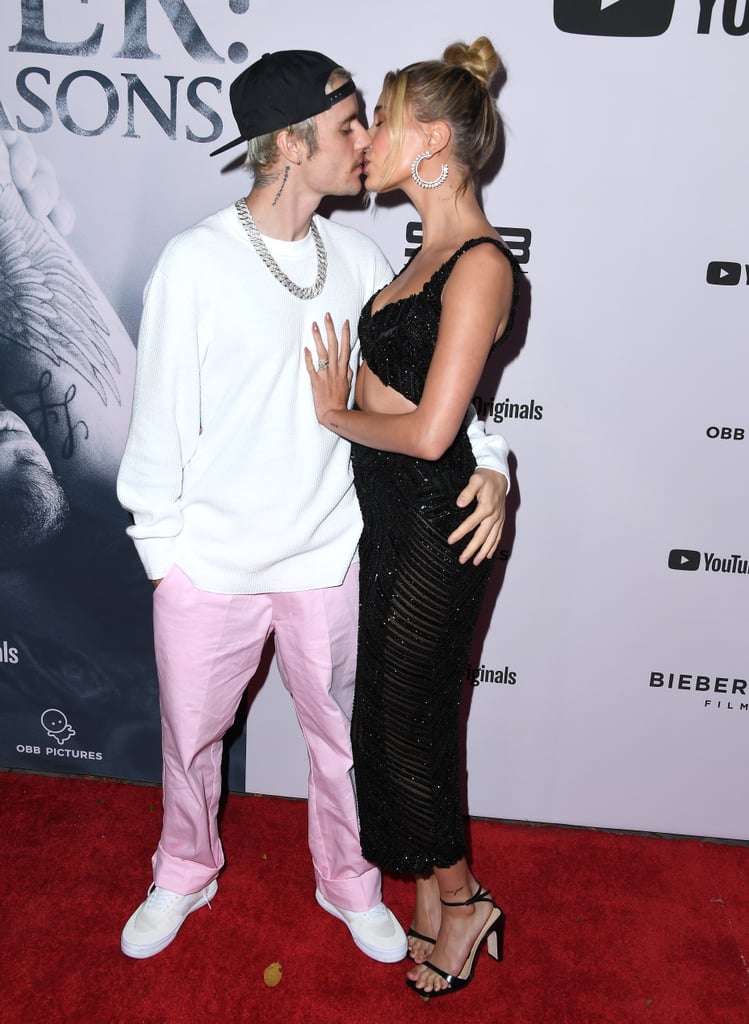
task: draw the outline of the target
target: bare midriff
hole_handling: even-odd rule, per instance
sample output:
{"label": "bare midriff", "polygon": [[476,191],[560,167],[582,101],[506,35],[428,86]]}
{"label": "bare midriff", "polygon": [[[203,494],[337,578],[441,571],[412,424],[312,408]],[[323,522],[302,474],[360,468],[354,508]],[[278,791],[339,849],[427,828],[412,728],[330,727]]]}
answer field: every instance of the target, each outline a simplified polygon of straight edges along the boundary
{"label": "bare midriff", "polygon": [[368,367],[364,361],[358,371],[355,392],[356,403],[358,408],[367,412],[386,414],[402,414],[411,412],[417,407],[399,392],[383,383]]}

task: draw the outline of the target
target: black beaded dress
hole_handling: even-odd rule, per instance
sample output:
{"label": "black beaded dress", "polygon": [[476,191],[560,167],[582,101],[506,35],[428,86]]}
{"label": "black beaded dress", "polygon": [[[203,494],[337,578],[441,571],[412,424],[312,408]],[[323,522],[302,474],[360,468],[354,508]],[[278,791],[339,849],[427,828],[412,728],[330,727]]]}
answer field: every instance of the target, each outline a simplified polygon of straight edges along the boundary
{"label": "black beaded dress", "polygon": [[[436,462],[352,444],[352,460],[356,487],[364,523],[360,546],[360,593],[358,659],[352,729],[355,773],[363,856],[385,870],[417,873],[454,864],[465,854],[459,771],[459,705],[472,636],[493,562],[462,565],[457,560],[462,545],[449,546],[446,539],[470,511],[457,508],[456,499],[476,465],[464,423],[451,446]],[[358,326],[362,358],[381,381],[418,404],[437,340],[443,287],[459,256],[480,242],[492,242],[506,254],[514,273],[513,314],[516,306],[520,270],[510,252],[494,238],[476,238],[465,243],[435,273],[421,291],[371,312],[374,295],[363,309]]]}

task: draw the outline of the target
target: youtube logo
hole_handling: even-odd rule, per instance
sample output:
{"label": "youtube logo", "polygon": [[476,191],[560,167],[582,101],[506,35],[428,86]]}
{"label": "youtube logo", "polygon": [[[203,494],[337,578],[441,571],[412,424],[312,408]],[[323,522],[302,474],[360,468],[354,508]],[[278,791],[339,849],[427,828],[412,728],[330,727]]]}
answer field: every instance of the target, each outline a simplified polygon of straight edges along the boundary
{"label": "youtube logo", "polygon": [[640,37],[661,35],[669,28],[675,7],[675,0],[554,0],[554,20],[557,27],[564,32],[595,36]]}
{"label": "youtube logo", "polygon": [[[716,261],[711,261],[708,265],[706,275],[706,280],[709,285],[734,286],[741,283],[743,269],[741,264],[736,262]],[[749,282],[749,268],[747,268],[747,279]]]}
{"label": "youtube logo", "polygon": [[668,561],[668,568],[681,571],[698,571],[700,563],[700,552],[688,549],[672,549],[669,554]]}

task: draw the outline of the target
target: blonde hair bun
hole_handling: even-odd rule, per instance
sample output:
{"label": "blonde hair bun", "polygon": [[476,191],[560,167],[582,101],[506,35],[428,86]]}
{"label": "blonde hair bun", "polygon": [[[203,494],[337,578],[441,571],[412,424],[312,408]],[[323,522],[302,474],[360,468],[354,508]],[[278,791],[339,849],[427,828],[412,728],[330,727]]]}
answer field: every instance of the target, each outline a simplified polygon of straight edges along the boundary
{"label": "blonde hair bun", "polygon": [[499,70],[504,70],[502,62],[492,42],[485,36],[481,36],[469,45],[463,42],[456,42],[448,46],[445,50],[442,58],[445,63],[468,70],[484,87],[488,88],[490,81]]}

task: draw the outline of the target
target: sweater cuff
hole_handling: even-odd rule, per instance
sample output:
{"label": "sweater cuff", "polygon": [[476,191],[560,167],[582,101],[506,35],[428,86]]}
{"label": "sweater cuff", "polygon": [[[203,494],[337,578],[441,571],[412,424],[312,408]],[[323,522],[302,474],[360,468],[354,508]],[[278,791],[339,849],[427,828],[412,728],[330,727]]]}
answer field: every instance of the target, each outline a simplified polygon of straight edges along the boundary
{"label": "sweater cuff", "polygon": [[487,434],[483,440],[473,446],[474,456],[478,467],[495,471],[506,477],[508,485],[507,489],[509,493],[511,483],[508,459],[509,453],[509,446],[505,438],[498,434]]}
{"label": "sweater cuff", "polygon": [[174,538],[159,538],[139,539],[133,538],[135,548],[142,563],[147,577],[151,580],[163,579],[176,560],[176,542]]}

